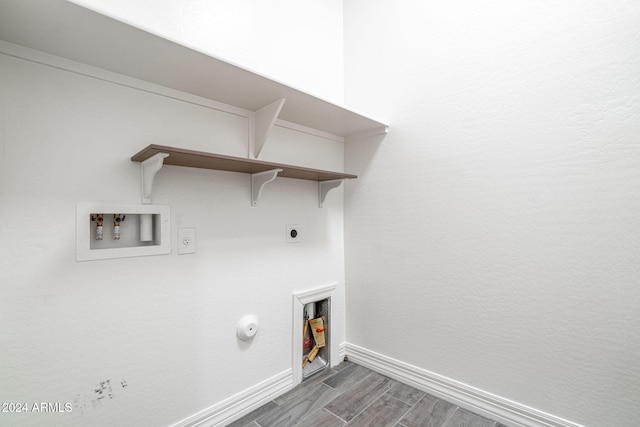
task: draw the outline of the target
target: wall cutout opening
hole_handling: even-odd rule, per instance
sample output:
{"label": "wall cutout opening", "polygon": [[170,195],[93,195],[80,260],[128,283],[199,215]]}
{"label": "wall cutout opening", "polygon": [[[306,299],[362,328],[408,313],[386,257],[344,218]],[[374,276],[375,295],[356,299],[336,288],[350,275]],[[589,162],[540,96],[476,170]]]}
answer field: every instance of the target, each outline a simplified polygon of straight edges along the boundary
{"label": "wall cutout opening", "polygon": [[[338,347],[335,342],[336,336],[331,332],[335,326],[331,323],[334,316],[331,300],[337,284],[295,293],[293,297],[293,313],[292,364],[293,384],[296,385],[329,367],[340,359],[337,351]],[[318,342],[323,339],[320,335],[313,337],[312,327],[318,335],[318,329],[323,329],[325,345],[319,346],[314,359],[305,361]],[[309,322],[305,321],[311,319],[322,319],[322,326],[319,321]],[[309,339],[305,345],[305,337]]]}
{"label": "wall cutout opening", "polygon": [[158,229],[161,219],[161,214],[111,213],[90,213],[90,250],[96,250],[114,248],[160,245],[161,230]]}
{"label": "wall cutout opening", "polygon": [[78,203],[76,213],[77,230],[76,243],[76,257],[78,261],[163,254],[170,253],[170,241],[169,237],[170,229],[169,207],[156,205],[128,205],[85,203]]}
{"label": "wall cutout opening", "polygon": [[329,338],[330,330],[330,299],[326,298],[321,300],[305,304],[303,311],[303,337],[302,352],[303,356],[302,369],[303,381],[307,379],[330,366],[330,342]]}

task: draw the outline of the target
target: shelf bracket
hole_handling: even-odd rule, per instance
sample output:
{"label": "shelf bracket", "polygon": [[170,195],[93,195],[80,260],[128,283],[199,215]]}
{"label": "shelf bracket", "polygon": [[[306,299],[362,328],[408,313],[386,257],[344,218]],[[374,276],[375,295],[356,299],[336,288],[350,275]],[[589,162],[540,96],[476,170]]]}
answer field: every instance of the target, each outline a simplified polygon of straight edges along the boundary
{"label": "shelf bracket", "polygon": [[271,170],[265,171],[251,174],[252,205],[252,206],[256,206],[259,198],[263,189],[266,184],[272,181],[277,177],[278,173],[283,171],[283,169],[275,169]]}
{"label": "shelf bracket", "polygon": [[270,132],[285,102],[284,97],[260,109],[255,112],[255,158],[258,158],[262,150]]}
{"label": "shelf bracket", "polygon": [[340,186],[344,179],[339,179],[335,180],[319,181],[318,184],[319,206],[321,209],[324,204],[327,195],[329,191]]}
{"label": "shelf bracket", "polygon": [[151,195],[154,178],[158,171],[162,168],[164,159],[170,155],[166,153],[156,153],[156,154],[141,162],[141,182],[142,200],[142,204],[151,204]]}

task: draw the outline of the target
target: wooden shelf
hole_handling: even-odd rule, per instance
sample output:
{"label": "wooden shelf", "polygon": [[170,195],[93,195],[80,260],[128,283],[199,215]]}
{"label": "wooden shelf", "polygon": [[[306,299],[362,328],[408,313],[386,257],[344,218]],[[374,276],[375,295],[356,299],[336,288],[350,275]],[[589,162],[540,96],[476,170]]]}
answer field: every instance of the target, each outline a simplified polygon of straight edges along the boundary
{"label": "wooden shelf", "polygon": [[324,181],[357,178],[357,175],[348,174],[339,172],[334,172],[268,162],[246,158],[242,158],[165,146],[151,144],[130,158],[133,161],[142,162],[159,153],[170,154],[164,160],[165,165],[210,169],[251,174],[278,169],[283,169],[278,173],[278,177],[282,177],[316,181]]}
{"label": "wooden shelf", "polygon": [[0,39],[5,41],[88,65],[255,112],[282,99],[287,99],[277,118],[340,136],[345,136],[386,132],[386,124],[236,65],[132,26],[64,0],[18,0],[12,1],[0,1]]}
{"label": "wooden shelf", "polygon": [[210,169],[251,174],[251,181],[252,205],[256,206],[265,185],[274,180],[277,176],[316,181],[318,182],[318,201],[319,207],[323,207],[328,192],[337,187],[346,179],[358,178],[355,175],[262,161],[246,158],[242,158],[165,146],[157,145],[150,145],[130,158],[134,161],[141,162],[141,182],[142,202],[146,204],[151,203],[151,195],[154,177],[164,164],[178,166]]}

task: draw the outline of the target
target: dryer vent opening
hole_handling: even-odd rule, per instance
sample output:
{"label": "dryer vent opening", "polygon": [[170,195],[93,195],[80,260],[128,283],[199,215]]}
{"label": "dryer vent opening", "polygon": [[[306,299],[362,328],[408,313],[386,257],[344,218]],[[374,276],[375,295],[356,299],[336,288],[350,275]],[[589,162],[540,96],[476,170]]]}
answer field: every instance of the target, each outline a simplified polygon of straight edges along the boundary
{"label": "dryer vent opening", "polygon": [[322,371],[330,366],[330,351],[329,347],[330,321],[330,298],[309,303],[304,305],[303,314],[303,341],[302,348],[303,372],[302,370],[303,381]]}

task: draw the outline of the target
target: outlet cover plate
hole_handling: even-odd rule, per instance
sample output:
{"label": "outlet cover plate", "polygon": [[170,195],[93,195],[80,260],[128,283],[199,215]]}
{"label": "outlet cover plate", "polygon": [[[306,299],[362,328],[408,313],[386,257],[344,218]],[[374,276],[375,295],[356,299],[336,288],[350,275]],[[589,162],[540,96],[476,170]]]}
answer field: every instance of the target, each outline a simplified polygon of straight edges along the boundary
{"label": "outlet cover plate", "polygon": [[195,235],[195,228],[178,228],[178,255],[187,254],[191,254],[195,253],[195,246],[196,242]]}

